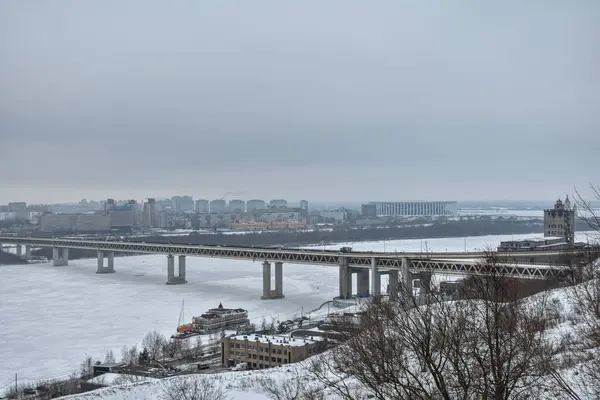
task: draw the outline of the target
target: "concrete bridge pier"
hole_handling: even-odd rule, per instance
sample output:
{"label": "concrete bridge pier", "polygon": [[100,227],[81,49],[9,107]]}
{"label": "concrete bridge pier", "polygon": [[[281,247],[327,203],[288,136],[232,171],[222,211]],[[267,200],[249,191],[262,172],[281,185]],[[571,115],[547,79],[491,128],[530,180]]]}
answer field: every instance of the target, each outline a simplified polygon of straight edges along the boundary
{"label": "concrete bridge pier", "polygon": [[381,283],[380,274],[377,265],[377,259],[376,257],[372,257],[371,262],[371,295],[374,296],[380,296],[381,294]]}
{"label": "concrete bridge pier", "polygon": [[53,250],[53,266],[57,267],[60,266],[67,266],[68,264],[68,248],[62,248],[54,247]]}
{"label": "concrete bridge pier", "polygon": [[283,262],[275,262],[275,290],[271,290],[271,263],[265,260],[263,263],[263,293],[261,299],[265,300],[270,299],[279,299],[284,298],[283,289]]}
{"label": "concrete bridge pier", "polygon": [[261,298],[262,300],[271,298],[269,297],[271,290],[271,263],[265,260],[263,263],[263,294]]}
{"label": "concrete bridge pier", "polygon": [[412,295],[413,291],[413,282],[415,275],[410,272],[410,261],[407,257],[403,257],[401,262],[402,282],[403,289],[408,293]]}
{"label": "concrete bridge pier", "polygon": [[183,281],[183,283],[187,282],[186,279],[186,256],[181,254],[178,258],[178,269],[179,279]]}
{"label": "concrete bridge pier", "polygon": [[364,297],[369,296],[370,293],[369,288],[369,282],[370,284],[369,275],[369,270],[367,269],[358,269],[357,272],[357,291],[359,296],[363,296]]}
{"label": "concrete bridge pier", "polygon": [[427,298],[430,292],[431,287],[431,283],[432,273],[430,272],[420,272],[418,276],[419,276],[419,303],[424,305],[427,301]]}
{"label": "concrete bridge pier", "polygon": [[168,278],[166,284],[171,285],[183,284],[187,283],[186,276],[186,255],[178,255],[178,276],[175,276],[175,269],[174,256],[170,254],[167,256],[167,260]]}
{"label": "concrete bridge pier", "polygon": [[348,266],[348,262],[345,257],[341,257],[339,261],[339,299],[347,299],[352,297],[352,269]]}
{"label": "concrete bridge pier", "polygon": [[388,295],[393,299],[397,299],[399,294],[399,271],[397,270],[391,270],[388,272],[389,280],[387,291]]}
{"label": "concrete bridge pier", "polygon": [[281,262],[275,262],[275,290],[276,298],[282,298],[284,297],[283,290],[283,263]]}
{"label": "concrete bridge pier", "polygon": [[17,245],[16,246],[16,255],[20,257],[22,256],[22,246],[23,245],[19,244]]}
{"label": "concrete bridge pier", "polygon": [[32,255],[31,253],[32,251],[31,245],[26,245],[25,248],[25,258],[28,260],[30,260]]}
{"label": "concrete bridge pier", "polygon": [[[114,266],[114,251],[98,251],[97,256],[97,274],[110,273],[115,273]],[[104,259],[106,255],[107,260],[107,264],[108,265],[104,266]]]}

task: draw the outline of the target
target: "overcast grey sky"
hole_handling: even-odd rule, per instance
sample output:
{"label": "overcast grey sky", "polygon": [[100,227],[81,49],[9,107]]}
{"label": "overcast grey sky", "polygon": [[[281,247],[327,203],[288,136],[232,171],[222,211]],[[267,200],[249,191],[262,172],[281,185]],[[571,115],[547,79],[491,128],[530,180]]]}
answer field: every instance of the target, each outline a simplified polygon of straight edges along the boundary
{"label": "overcast grey sky", "polygon": [[3,0],[0,6],[0,203],[19,200],[43,202],[112,197],[137,198],[183,194],[212,198],[229,191],[241,192],[243,197],[333,200],[486,199],[553,199],[591,182],[599,183],[600,147],[600,0],[552,1],[353,1],[349,0],[162,1],[139,0],[67,1]]}

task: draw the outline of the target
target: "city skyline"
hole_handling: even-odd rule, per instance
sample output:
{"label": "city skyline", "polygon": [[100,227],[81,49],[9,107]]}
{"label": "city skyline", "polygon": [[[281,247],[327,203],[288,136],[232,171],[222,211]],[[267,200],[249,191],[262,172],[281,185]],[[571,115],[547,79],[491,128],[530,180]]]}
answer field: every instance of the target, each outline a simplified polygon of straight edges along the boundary
{"label": "city skyline", "polygon": [[[176,197],[181,196],[191,196],[194,203],[199,200],[206,200],[210,202],[217,200],[224,200],[228,207],[231,200],[247,202],[257,200],[263,201],[268,205],[271,200],[282,199],[287,201],[290,206],[297,206],[303,201],[307,201],[311,205],[317,205],[321,206],[325,204],[342,206],[346,204],[358,205],[372,203],[399,202],[442,202],[446,201],[462,203],[487,203],[491,205],[495,203],[499,204],[506,203],[524,203],[540,205],[553,203],[558,199],[564,198],[566,194],[557,193],[554,197],[545,199],[521,199],[517,198],[511,199],[469,199],[459,200],[448,198],[418,199],[410,198],[388,199],[345,200],[343,199],[317,200],[308,198],[298,199],[286,199],[281,196],[272,198],[251,198],[237,197],[228,199],[201,197],[197,197],[190,195],[174,195],[162,197],[152,196],[148,196],[139,198],[127,197],[120,198],[116,197],[92,198],[87,198],[73,199],[62,201],[38,202],[20,198],[7,201],[0,200],[0,206],[6,206],[12,203],[18,203],[25,202],[27,206],[50,205],[56,205],[61,204],[75,205],[85,201],[89,203],[95,202],[101,204],[111,199],[119,203],[125,203],[132,200],[138,204],[142,205],[149,199],[153,199],[158,202],[171,201]],[[589,204],[600,204],[598,200],[590,197]],[[566,196],[576,198],[571,194],[567,193]]]}
{"label": "city skyline", "polygon": [[0,171],[0,204],[19,199],[42,203],[89,198],[140,198],[186,192],[215,199],[230,191],[243,191],[246,198],[303,198],[336,201],[423,199],[551,199],[598,182],[600,136],[600,66],[594,41],[600,36],[600,2],[532,4],[512,0],[500,3],[383,1],[377,5],[354,1],[284,3],[270,0],[264,2],[190,3],[183,8],[150,1],[80,3],[58,6],[51,1],[24,1],[0,3],[0,91]]}

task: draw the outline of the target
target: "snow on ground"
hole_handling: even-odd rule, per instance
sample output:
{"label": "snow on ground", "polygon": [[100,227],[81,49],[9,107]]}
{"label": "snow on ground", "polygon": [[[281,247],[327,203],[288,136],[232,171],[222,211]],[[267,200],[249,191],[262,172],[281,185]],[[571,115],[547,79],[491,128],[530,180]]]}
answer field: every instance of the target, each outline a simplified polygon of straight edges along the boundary
{"label": "snow on ground", "polygon": [[128,379],[131,382],[137,382],[156,381],[159,379],[148,377],[144,377],[140,376],[123,374],[113,373],[106,373],[88,380],[87,382],[101,385],[110,386],[117,385],[121,382],[127,382]]}
{"label": "snow on ground", "polygon": [[[338,294],[338,272],[336,268],[319,266],[284,264],[284,299],[265,301],[259,300],[262,293],[262,271],[260,262],[242,261],[187,257],[187,285],[166,286],[166,257],[158,255],[119,258],[115,260],[116,274],[96,274],[96,259],[72,260],[67,267],[54,267],[49,263],[13,266],[0,266],[0,338],[0,382],[10,381],[17,372],[21,381],[64,378],[77,369],[88,354],[101,360],[107,350],[112,350],[119,358],[121,346],[139,343],[147,332],[154,329],[168,336],[174,333],[178,320],[182,299],[185,299],[185,314],[188,319],[222,303],[226,307],[241,307],[248,309],[251,320],[258,323],[263,318],[284,320],[314,309]],[[494,246],[503,240],[541,236],[537,235],[503,235],[465,238],[429,239],[423,240],[431,251],[462,251],[466,242],[469,250],[490,245]],[[380,251],[413,251],[421,249],[421,240],[352,243],[355,250]],[[382,278],[382,288],[387,287],[387,278]],[[319,314],[323,314],[328,307],[324,307]],[[335,249],[343,244],[328,247]],[[578,240],[586,240],[579,235]]]}
{"label": "snow on ground", "polygon": [[[384,240],[376,242],[356,242],[338,243],[333,245],[317,246],[311,246],[308,248],[321,248],[334,250],[344,246],[350,246],[355,251],[420,252],[440,252],[483,251],[487,249],[491,249],[495,250],[500,243],[504,241],[543,238],[543,233],[537,234],[499,235],[476,236],[455,238],[440,238],[418,239],[396,240]],[[586,232],[581,232],[576,232],[575,240],[583,242],[595,241],[597,233],[592,231]]]}
{"label": "snow on ground", "polygon": [[[261,379],[266,377],[277,382],[281,382],[299,379],[310,382],[313,388],[320,387],[318,383],[311,379],[307,365],[310,360],[282,367],[264,370],[229,372],[207,375],[194,375],[170,378],[165,380],[115,386],[82,394],[64,397],[64,399],[75,400],[126,400],[149,399],[160,399],[166,388],[181,380],[187,380],[188,384],[195,379],[209,379],[212,384],[219,385],[224,389],[231,400],[265,400],[270,398],[264,393],[264,388],[261,384]],[[562,333],[574,332],[575,327],[572,320],[573,312],[570,306],[568,292],[569,288],[552,290],[548,293],[541,293],[524,300],[532,305],[547,295],[549,300],[560,303],[559,311],[557,315],[558,325],[552,328],[547,332],[550,338],[558,339]],[[337,399],[334,393],[329,392],[329,400]],[[328,357],[328,351],[313,357]],[[568,370],[564,374],[572,375],[574,371]],[[553,394],[549,394],[545,399],[555,398]],[[566,377],[569,381],[575,382],[571,377]]]}
{"label": "snow on ground", "polygon": [[[299,363],[291,364],[285,367],[277,367],[265,370],[226,372],[217,374],[184,376],[152,381],[121,385],[101,389],[86,393],[62,397],[61,399],[78,400],[123,400],[160,399],[166,388],[180,380],[192,381],[196,379],[206,379],[213,384],[222,387],[231,400],[264,400],[268,399],[261,384],[263,378],[273,379],[276,383],[292,379],[308,379],[307,361]],[[324,357],[325,353],[314,357]]]}

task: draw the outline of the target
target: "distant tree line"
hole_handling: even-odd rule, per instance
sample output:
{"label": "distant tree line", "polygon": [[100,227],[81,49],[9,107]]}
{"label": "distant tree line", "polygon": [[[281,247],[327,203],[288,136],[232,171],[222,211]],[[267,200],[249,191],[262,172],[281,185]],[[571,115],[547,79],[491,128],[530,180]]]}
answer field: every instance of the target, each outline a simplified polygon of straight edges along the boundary
{"label": "distant tree line", "polygon": [[0,251],[0,265],[10,265],[27,264],[27,261],[20,257],[15,254],[9,253],[4,251]]}
{"label": "distant tree line", "polygon": [[345,229],[323,229],[308,231],[271,231],[241,234],[200,234],[194,233],[187,236],[156,236],[127,239],[133,241],[143,241],[147,243],[161,242],[201,244],[206,245],[275,246],[295,246],[326,243],[332,243],[411,239],[457,237],[492,235],[539,233],[543,231],[543,224],[538,220],[531,221],[517,220],[506,220],[482,218],[474,220],[450,221],[442,223],[426,225],[394,226],[371,228]]}

